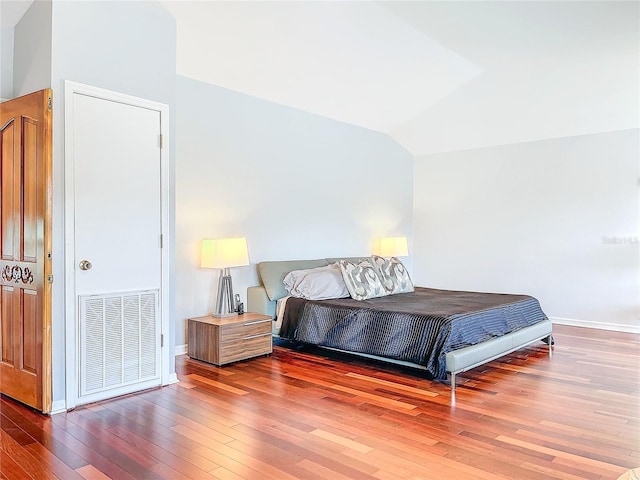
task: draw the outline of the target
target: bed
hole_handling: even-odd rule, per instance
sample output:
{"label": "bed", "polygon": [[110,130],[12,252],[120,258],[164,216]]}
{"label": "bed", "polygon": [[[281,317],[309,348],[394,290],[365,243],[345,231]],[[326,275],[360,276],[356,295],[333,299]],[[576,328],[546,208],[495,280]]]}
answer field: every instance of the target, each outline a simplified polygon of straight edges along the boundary
{"label": "bed", "polygon": [[357,257],[273,262],[262,262],[257,266],[262,285],[247,288],[247,311],[263,313],[274,317],[273,334],[283,339],[363,356],[424,370],[429,378],[444,382],[449,381],[451,386],[451,402],[455,403],[456,375],[539,341],[547,343],[551,354],[552,326],[536,299],[527,295],[518,295],[441,290],[411,286],[396,293],[359,299],[357,290],[345,298],[310,299],[291,296],[285,285],[298,272],[314,272],[324,270],[340,264],[345,265],[366,265],[370,257]]}

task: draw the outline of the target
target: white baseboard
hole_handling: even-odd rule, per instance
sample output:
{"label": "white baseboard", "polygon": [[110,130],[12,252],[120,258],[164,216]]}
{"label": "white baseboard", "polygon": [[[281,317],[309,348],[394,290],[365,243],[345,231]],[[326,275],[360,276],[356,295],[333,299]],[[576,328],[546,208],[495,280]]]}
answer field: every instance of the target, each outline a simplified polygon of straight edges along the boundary
{"label": "white baseboard", "polygon": [[585,320],[572,319],[557,317],[550,317],[551,323],[563,325],[590,328],[631,333],[640,334],[640,325],[632,325],[597,322]]}
{"label": "white baseboard", "polygon": [[52,408],[51,415],[55,414],[64,413],[67,411],[66,406],[66,401],[64,400],[60,400],[52,402]]}
{"label": "white baseboard", "polygon": [[184,345],[176,345],[174,350],[175,356],[187,354],[187,344],[182,344]]}
{"label": "white baseboard", "polygon": [[175,373],[170,374],[168,380],[168,382],[164,385],[170,385],[172,384],[179,383],[179,380],[177,376],[177,373],[173,372]]}

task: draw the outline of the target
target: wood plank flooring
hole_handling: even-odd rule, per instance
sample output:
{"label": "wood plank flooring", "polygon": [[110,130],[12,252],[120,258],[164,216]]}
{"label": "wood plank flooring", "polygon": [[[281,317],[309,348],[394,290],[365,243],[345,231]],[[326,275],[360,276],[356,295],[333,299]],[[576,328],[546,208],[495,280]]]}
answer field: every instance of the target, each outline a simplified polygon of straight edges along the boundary
{"label": "wood plank flooring", "polygon": [[456,406],[449,406],[449,386],[423,379],[419,372],[347,357],[275,347],[273,355],[218,368],[183,356],[176,359],[180,384],[104,402],[47,418],[4,397],[0,398],[0,478],[5,479],[282,479],[455,480],[540,479],[593,480],[616,479],[627,470],[640,466],[640,335],[572,327],[556,326],[553,356],[542,342],[459,376]]}

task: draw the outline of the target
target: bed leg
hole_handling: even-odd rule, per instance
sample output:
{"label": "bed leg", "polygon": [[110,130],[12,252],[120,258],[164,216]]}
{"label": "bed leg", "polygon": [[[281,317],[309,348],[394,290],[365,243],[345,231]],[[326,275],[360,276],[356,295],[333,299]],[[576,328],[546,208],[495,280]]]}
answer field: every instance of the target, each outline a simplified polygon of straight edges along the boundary
{"label": "bed leg", "polygon": [[450,377],[451,391],[451,396],[450,403],[453,407],[454,406],[456,401],[455,393],[456,385],[456,376],[455,372],[452,372]]}
{"label": "bed leg", "polygon": [[549,337],[547,337],[548,349],[549,356],[550,358],[553,357],[553,348],[554,340],[552,335],[549,335]]}

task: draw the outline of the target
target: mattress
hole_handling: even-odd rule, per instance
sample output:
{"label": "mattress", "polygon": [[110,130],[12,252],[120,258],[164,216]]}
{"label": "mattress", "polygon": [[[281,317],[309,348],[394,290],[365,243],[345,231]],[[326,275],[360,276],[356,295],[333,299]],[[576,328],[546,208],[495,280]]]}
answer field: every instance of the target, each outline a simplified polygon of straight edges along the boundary
{"label": "mattress", "polygon": [[446,380],[446,354],[451,351],[484,342],[535,324],[547,319],[537,300],[531,296],[506,294],[454,291],[416,287],[415,292],[400,294],[360,301],[349,298],[343,299],[313,301],[290,297],[286,303],[279,335],[284,338],[300,342],[409,362],[423,366],[431,377],[438,380]]}

